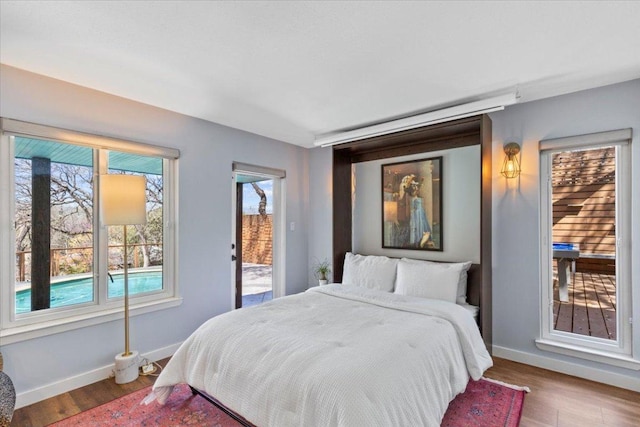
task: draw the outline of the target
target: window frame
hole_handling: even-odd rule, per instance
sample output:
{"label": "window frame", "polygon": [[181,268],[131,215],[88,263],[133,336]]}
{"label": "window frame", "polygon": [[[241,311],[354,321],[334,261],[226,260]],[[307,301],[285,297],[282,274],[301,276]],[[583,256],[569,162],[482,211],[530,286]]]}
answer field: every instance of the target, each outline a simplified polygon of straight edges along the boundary
{"label": "window frame", "polygon": [[[631,128],[613,131],[540,141],[540,316],[540,337],[535,343],[540,349],[634,369],[640,369],[640,362],[633,358],[632,329],[629,320],[632,314],[632,291],[630,258],[631,254]],[[609,147],[614,145],[616,152],[616,280],[617,293],[616,316],[617,334],[616,341],[554,330],[553,325],[553,311],[551,237],[553,220],[552,215],[551,163],[553,154],[564,151],[593,148]]]}
{"label": "window frame", "polygon": [[[93,215],[94,245],[94,302],[54,308],[16,315],[15,310],[15,241],[14,212],[15,208],[14,167],[14,146],[12,138],[16,136],[43,139],[66,144],[87,146],[93,149],[94,162],[93,171],[95,183],[98,174],[107,173],[107,158],[109,150],[163,158],[163,290],[130,296],[130,316],[181,305],[177,277],[177,222],[178,204],[177,183],[179,150],[117,139],[3,118],[0,123],[0,171],[0,263],[0,337],[5,344],[88,326],[121,318],[123,309],[123,297],[107,298],[107,250],[102,250],[107,241],[107,227],[100,224],[99,215]],[[93,193],[94,206],[98,206],[99,190],[96,184]]]}

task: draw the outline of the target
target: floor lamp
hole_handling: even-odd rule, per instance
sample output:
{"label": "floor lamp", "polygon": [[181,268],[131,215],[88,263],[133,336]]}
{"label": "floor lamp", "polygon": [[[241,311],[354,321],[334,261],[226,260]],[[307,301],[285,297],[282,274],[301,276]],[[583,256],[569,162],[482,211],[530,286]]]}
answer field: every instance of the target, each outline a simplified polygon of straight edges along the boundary
{"label": "floor lamp", "polygon": [[130,351],[129,344],[129,302],[128,279],[127,232],[127,225],[142,224],[146,223],[146,180],[144,176],[112,174],[100,175],[100,201],[102,226],[123,225],[124,255],[123,267],[124,273],[124,315],[125,337],[125,348],[123,353],[119,353],[115,358],[115,383],[120,384],[128,383],[138,378],[138,351]]}

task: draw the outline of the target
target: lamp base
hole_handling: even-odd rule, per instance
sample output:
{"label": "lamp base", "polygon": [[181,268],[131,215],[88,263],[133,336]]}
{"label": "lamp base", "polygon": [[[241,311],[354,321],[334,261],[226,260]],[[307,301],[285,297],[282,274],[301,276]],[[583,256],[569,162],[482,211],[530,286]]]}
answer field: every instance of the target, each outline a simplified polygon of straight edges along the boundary
{"label": "lamp base", "polygon": [[115,356],[115,380],[116,384],[123,384],[131,382],[138,378],[139,370],[139,359],[137,351],[132,351],[131,354],[126,356],[121,353]]}

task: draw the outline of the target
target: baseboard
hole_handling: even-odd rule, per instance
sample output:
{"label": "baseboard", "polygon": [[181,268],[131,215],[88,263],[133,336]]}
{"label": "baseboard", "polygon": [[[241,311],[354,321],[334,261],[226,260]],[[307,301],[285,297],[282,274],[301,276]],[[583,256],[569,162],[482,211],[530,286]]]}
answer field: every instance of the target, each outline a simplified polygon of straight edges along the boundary
{"label": "baseboard", "polygon": [[494,356],[525,364],[569,375],[634,391],[640,392],[640,384],[636,377],[622,375],[603,370],[565,361],[493,345],[492,352]]}
{"label": "baseboard", "polygon": [[[103,380],[112,375],[114,368],[114,363],[101,367],[30,390],[17,394],[16,399],[16,409],[24,407],[69,391]],[[169,346],[158,349],[142,354],[141,357],[153,361],[160,360],[173,355],[181,344],[180,342]]]}

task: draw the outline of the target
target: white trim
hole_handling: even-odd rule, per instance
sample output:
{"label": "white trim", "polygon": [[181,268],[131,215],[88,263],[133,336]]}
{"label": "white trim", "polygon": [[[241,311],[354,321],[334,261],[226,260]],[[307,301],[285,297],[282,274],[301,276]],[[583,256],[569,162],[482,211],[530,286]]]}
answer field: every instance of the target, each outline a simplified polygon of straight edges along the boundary
{"label": "white trim", "polygon": [[[16,409],[24,407],[69,391],[103,380],[112,376],[114,368],[114,364],[110,364],[86,372],[17,394],[16,399]],[[182,343],[180,342],[162,348],[156,349],[140,355],[140,360],[145,358],[151,361],[157,361],[172,356]]]}
{"label": "white trim", "polygon": [[272,284],[273,298],[278,298],[286,295],[286,236],[287,232],[286,221],[286,180],[279,178],[273,178],[273,204],[275,208],[273,214],[273,240],[272,245],[273,249],[272,270]]}
{"label": "white trim", "polygon": [[[588,359],[622,366],[610,360],[633,360],[631,326],[627,320],[632,316],[631,235],[632,228],[631,219],[631,147],[630,140],[622,138],[631,137],[631,129],[619,130],[572,137],[552,139],[540,142],[540,298],[539,302],[541,342],[549,344],[539,346],[540,349],[564,353],[581,358],[583,353],[609,355],[599,359],[593,357],[583,357]],[[552,323],[553,316],[552,269],[552,189],[551,185],[552,155],[558,152],[574,150],[582,150],[615,146],[616,166],[616,236],[618,240],[618,246],[616,250],[616,265],[617,297],[616,316],[617,335],[615,340],[603,339],[555,330]],[[573,349],[571,353],[567,353],[569,347]],[[557,348],[565,349],[560,352]]]}
{"label": "white trim", "polygon": [[633,391],[640,392],[640,383],[636,377],[619,374],[600,369],[588,367],[575,363],[560,360],[553,358],[520,351],[494,345],[492,349],[493,356],[565,374]]}
{"label": "white trim", "polygon": [[640,370],[640,361],[634,359],[630,357],[610,353],[610,352],[588,349],[582,346],[567,344],[552,340],[539,339],[535,341],[536,345],[539,349],[597,362],[634,370]]}
{"label": "white trim", "polygon": [[[75,329],[118,318],[122,310],[122,297],[108,299],[106,282],[107,260],[106,251],[101,251],[106,241],[106,227],[99,225],[99,215],[94,215],[94,253],[99,254],[94,260],[94,302],[27,313],[17,316],[11,306],[15,298],[15,243],[13,219],[15,201],[13,175],[13,149],[12,136],[18,134],[41,137],[51,139],[70,138],[74,141],[60,140],[66,144],[88,144],[94,151],[94,179],[101,173],[107,173],[106,157],[102,148],[153,155],[163,159],[163,182],[165,186],[163,210],[163,291],[135,295],[132,299],[132,310],[139,314],[171,307],[181,304],[178,292],[178,255],[177,251],[178,189],[178,150],[113,139],[3,118],[1,118],[2,132],[0,136],[0,211],[0,308],[0,338],[3,343],[16,342]],[[99,196],[99,185],[93,193],[95,207]]]}
{"label": "white trim", "polygon": [[233,170],[233,165],[232,167],[231,203],[232,209],[231,214],[231,218],[230,261],[231,259],[230,266],[231,289],[229,310],[234,310],[236,307],[236,294],[237,290],[236,285],[236,263],[238,262],[236,257],[237,253],[237,229],[236,231],[237,223],[237,174]]}
{"label": "white trim", "polygon": [[246,174],[254,176],[259,176],[272,179],[275,178],[286,178],[286,171],[281,169],[274,168],[255,165],[239,162],[233,162],[232,167],[232,171],[241,174]]}
{"label": "white trim", "polygon": [[6,118],[0,118],[0,127],[3,132],[21,136],[40,138],[78,145],[87,146],[94,148],[114,150],[137,154],[175,159],[179,158],[180,154],[179,150],[171,148],[164,147],[133,141],[127,141],[104,136],[97,135],[32,123]]}
{"label": "white trim", "polygon": [[539,143],[539,148],[541,151],[548,150],[557,150],[571,148],[578,146],[584,147],[613,144],[628,143],[632,137],[632,128],[626,128],[612,131],[608,131],[582,135],[541,140]]}
{"label": "white trim", "polygon": [[14,244],[15,240],[14,217],[15,201],[13,195],[13,188],[12,184],[13,168],[14,163],[12,145],[9,140],[9,136],[4,134],[0,134],[0,339],[3,331],[2,328],[11,321],[11,310],[2,309],[5,305],[5,301],[11,301],[15,285],[14,282],[15,257]]}

